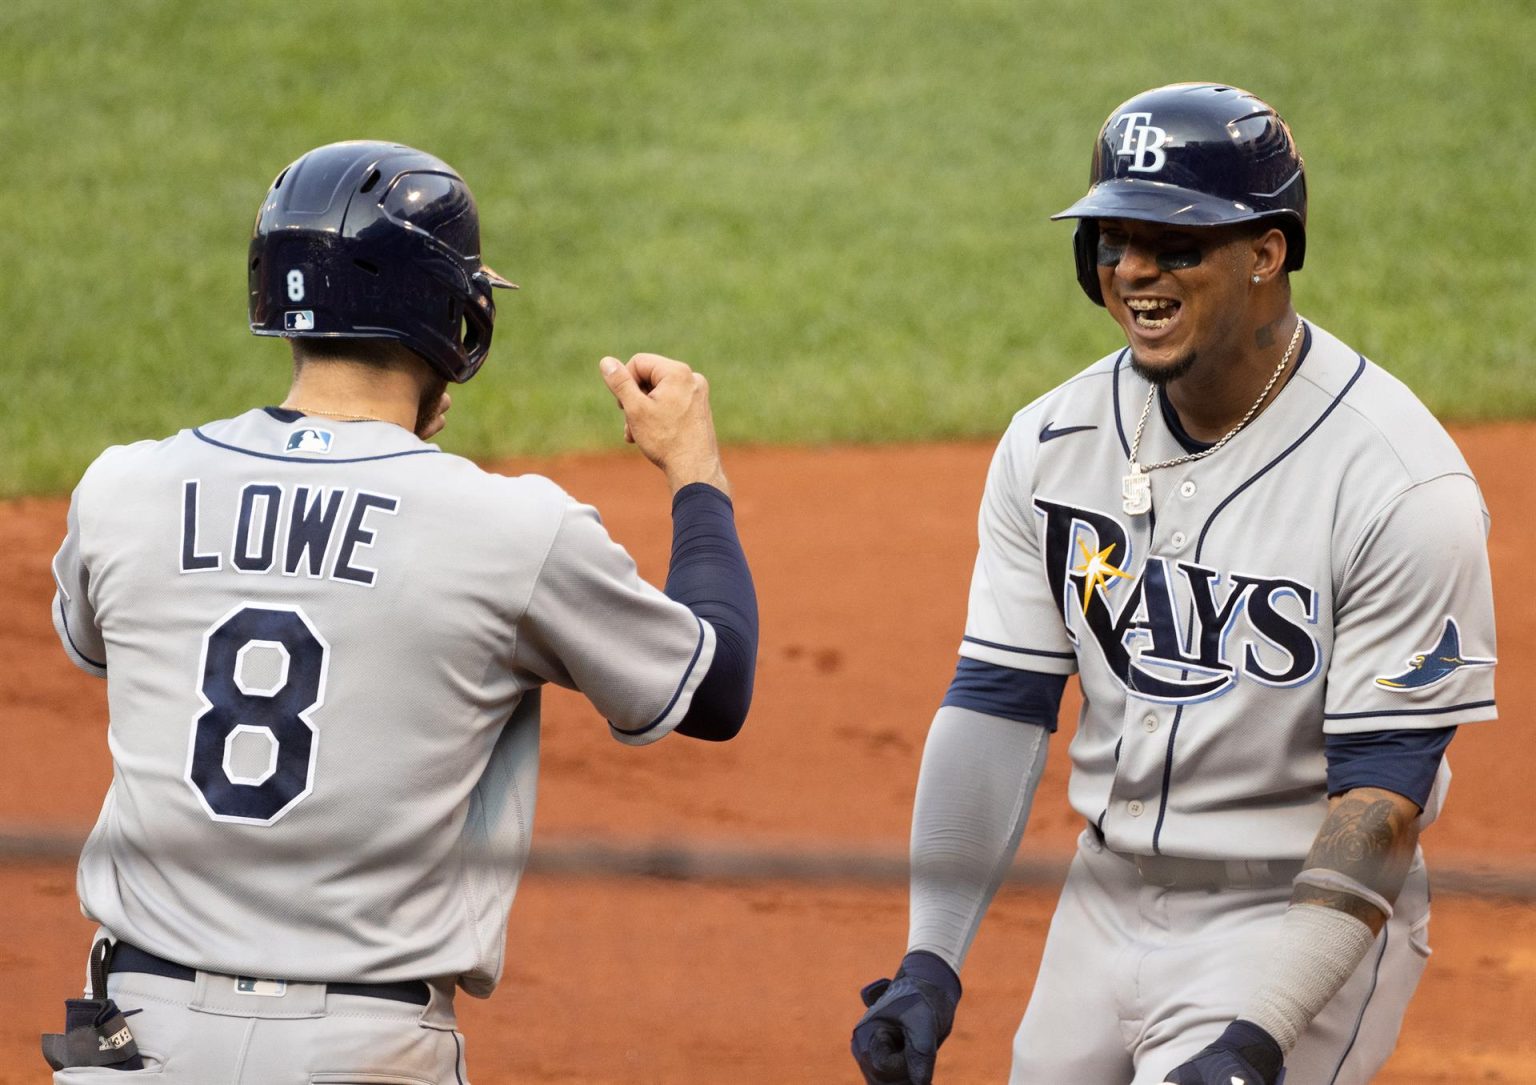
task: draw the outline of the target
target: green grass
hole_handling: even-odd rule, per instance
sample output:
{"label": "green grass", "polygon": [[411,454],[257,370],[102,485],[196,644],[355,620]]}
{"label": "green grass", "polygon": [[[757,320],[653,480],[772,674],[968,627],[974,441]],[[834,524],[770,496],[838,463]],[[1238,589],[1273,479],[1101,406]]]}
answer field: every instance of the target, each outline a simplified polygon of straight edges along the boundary
{"label": "green grass", "polygon": [[1403,377],[1442,415],[1458,419],[1536,416],[1536,311],[1527,298],[1536,222],[1525,206],[1536,187],[1531,55],[1536,7],[1523,1],[1217,0],[1150,11],[1145,5],[1017,0],[724,0],[481,4],[152,0],[9,0],[0,10],[0,146],[5,150],[4,288],[6,407],[0,419],[0,494],[67,489],[100,448],[280,400],[287,384],[286,350],[245,330],[244,244],[265,184],[304,149],[338,138],[394,138],[438,153],[466,174],[481,203],[486,258],[525,287],[503,301],[491,364],[458,397],[445,445],[478,456],[613,445],[619,420],[594,371],[600,354],[657,350],[690,360],[711,376],[722,438],[729,442],[880,441],[994,435],[1017,407],[1118,343],[1117,329],[1076,290],[1066,225],[1047,220],[1084,188],[1092,138],[1107,111],[1131,93],[1165,81],[1212,78],[1249,86],[1285,112],[1307,157],[1313,205],[1307,268],[1295,278],[1299,308]]}

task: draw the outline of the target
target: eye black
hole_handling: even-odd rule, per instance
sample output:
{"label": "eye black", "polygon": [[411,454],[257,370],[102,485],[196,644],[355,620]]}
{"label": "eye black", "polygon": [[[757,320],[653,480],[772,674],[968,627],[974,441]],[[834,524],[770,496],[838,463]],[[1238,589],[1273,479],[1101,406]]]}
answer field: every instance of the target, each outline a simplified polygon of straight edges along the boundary
{"label": "eye black", "polygon": [[1127,240],[1119,237],[1111,238],[1100,233],[1097,245],[1096,261],[1098,265],[1108,267],[1116,266],[1125,255],[1127,247]]}
{"label": "eye black", "polygon": [[1198,247],[1163,250],[1159,250],[1156,256],[1156,262],[1160,269],[1170,271],[1192,268],[1199,265],[1203,257],[1203,251]]}
{"label": "eye black", "polygon": [[[1145,246],[1151,253],[1158,267],[1165,271],[1175,271],[1196,267],[1202,262],[1204,250],[1201,246],[1183,239],[1167,243],[1167,247],[1152,245]],[[1125,257],[1129,244],[1129,238],[1101,234],[1097,240],[1096,261],[1100,266],[1114,267]]]}

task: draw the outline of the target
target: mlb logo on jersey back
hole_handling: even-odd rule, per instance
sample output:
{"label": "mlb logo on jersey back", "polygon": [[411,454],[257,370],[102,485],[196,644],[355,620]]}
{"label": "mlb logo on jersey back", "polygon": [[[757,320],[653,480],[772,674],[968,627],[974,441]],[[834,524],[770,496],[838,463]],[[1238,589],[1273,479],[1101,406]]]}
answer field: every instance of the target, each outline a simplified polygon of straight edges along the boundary
{"label": "mlb logo on jersey back", "polygon": [[333,432],[327,430],[314,428],[304,428],[295,431],[288,436],[285,452],[292,453],[328,454],[331,450],[334,438]]}

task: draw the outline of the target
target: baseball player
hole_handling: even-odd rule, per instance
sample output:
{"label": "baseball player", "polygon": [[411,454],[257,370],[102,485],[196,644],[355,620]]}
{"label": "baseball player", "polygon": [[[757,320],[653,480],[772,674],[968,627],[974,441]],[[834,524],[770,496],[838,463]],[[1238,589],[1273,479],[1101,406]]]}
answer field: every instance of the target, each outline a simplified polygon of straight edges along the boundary
{"label": "baseball player", "polygon": [[454,989],[488,997],[503,971],[506,918],[528,850],[534,812],[541,687],[551,682],[584,692],[620,742],[641,746],[675,731],[701,739],[730,739],[745,721],[755,668],[757,606],[715,440],[705,379],[680,362],[649,354],[600,364],[633,441],[665,474],[672,491],[674,543],[665,592],[648,585],[591,509],[540,476],[501,477],[424,441],[443,427],[447,384],[470,380],[491,347],[494,288],[512,286],[481,261],[477,208],[462,178],[442,160],[398,144],[348,141],[311,150],[276,177],[259,211],[249,252],[251,330],[291,339],[296,374],[286,401],[155,440],[107,450],[87,471],[71,499],[67,536],[55,560],[54,622],[70,659],[108,682],[115,779],[80,859],[78,887],[84,913],[100,924],[87,997],[69,1002],[64,1033],[43,1039],[59,1085],[101,1080],[101,1068],[139,1069],[173,1083],[465,1082]]}
{"label": "baseball player", "polygon": [[867,986],[852,1051],[868,1083],[928,1083],[962,991],[958,971],[1028,818],[1067,675],[1077,673],[1084,700],[1070,752],[1069,800],[1085,826],[1047,938],[1032,997],[1014,1040],[1012,1085],[1278,1085],[1364,1084],[1388,1058],[1427,955],[1428,889],[1417,837],[1438,813],[1450,775],[1442,755],[1457,725],[1494,718],[1495,647],[1484,506],[1468,467],[1443,429],[1401,383],[1294,310],[1288,279],[1305,258],[1306,189],[1302,159],[1282,118],[1254,95],[1225,85],[1179,84],[1141,93],[1114,110],[1098,135],[1088,194],[1055,217],[1078,220],[1073,245],[1082,289],[1118,322],[1127,344],[1017,413],[994,455],[979,516],[980,542],[957,672],[929,731],[913,810],[909,950],[894,977]]}

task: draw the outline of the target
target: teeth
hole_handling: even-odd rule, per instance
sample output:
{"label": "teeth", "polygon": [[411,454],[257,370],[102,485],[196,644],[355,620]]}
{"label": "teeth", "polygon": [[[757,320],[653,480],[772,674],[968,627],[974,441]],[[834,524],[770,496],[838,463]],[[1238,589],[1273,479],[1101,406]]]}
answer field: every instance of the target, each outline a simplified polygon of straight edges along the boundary
{"label": "teeth", "polygon": [[[1138,326],[1151,330],[1159,329],[1167,326],[1173,319],[1178,309],[1178,304],[1166,299],[1138,298],[1127,298],[1126,305],[1133,312],[1135,322]],[[1154,317],[1152,313],[1162,313],[1160,317]]]}

